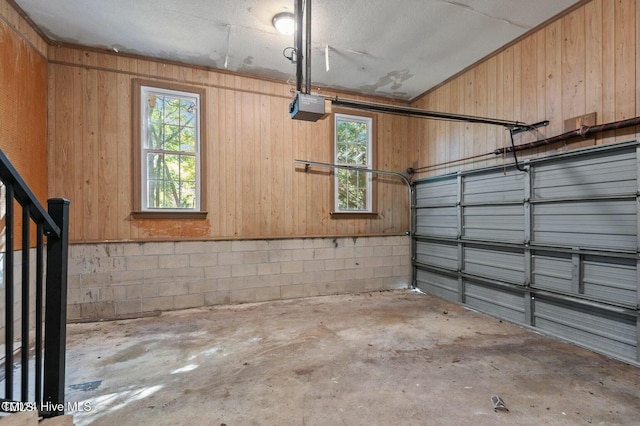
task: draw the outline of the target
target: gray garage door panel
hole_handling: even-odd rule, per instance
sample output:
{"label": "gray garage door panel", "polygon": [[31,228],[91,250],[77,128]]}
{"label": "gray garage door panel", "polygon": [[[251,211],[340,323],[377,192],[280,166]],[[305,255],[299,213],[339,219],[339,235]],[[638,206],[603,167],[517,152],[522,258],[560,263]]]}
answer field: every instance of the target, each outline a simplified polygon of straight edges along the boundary
{"label": "gray garage door panel", "polygon": [[422,270],[418,270],[416,274],[416,286],[422,291],[454,302],[458,302],[458,279],[449,275],[436,273],[436,272]]}
{"label": "gray garage door panel", "polygon": [[572,258],[570,254],[560,253],[539,252],[532,255],[532,287],[568,293],[572,292],[572,283],[573,271]]}
{"label": "gray garage door panel", "polygon": [[416,204],[418,207],[437,206],[448,204],[455,204],[457,201],[457,178],[454,176],[448,176],[444,178],[434,181],[429,185],[416,187]]}
{"label": "gray garage door panel", "polygon": [[525,323],[525,317],[523,293],[513,292],[508,290],[495,288],[476,283],[469,280],[465,280],[465,303],[469,306],[480,311],[519,323]]}
{"label": "gray garage door panel", "polygon": [[518,202],[523,200],[524,196],[524,175],[511,173],[505,176],[502,172],[497,171],[493,171],[489,173],[482,173],[465,176],[463,183],[463,202],[468,203],[513,202]]}
{"label": "gray garage door panel", "polygon": [[637,302],[637,261],[634,259],[614,259],[603,257],[588,256],[584,259],[582,268],[583,274],[583,278],[584,294],[591,297],[604,301],[614,303],[622,306],[635,307]]}
{"label": "gray garage door panel", "polygon": [[425,208],[416,210],[416,218],[417,222],[416,229],[416,234],[422,236],[429,236],[455,238],[458,236],[457,213],[456,207],[439,207],[437,208]]}
{"label": "gray garage door panel", "polygon": [[480,247],[466,246],[464,250],[464,261],[463,266],[464,272],[501,281],[504,281],[517,284],[524,284],[524,253],[520,250],[497,250],[493,247],[484,248]]}
{"label": "gray garage door panel", "polygon": [[533,173],[533,199],[588,198],[618,194],[634,194],[637,190],[637,166],[635,152],[631,151],[589,155],[584,158],[576,158],[537,165]]}
{"label": "gray garage door panel", "polygon": [[595,350],[640,365],[640,256],[640,175],[640,140],[625,143],[602,146],[530,160],[526,164],[528,172],[520,172],[511,167],[493,167],[415,181],[420,201],[426,208],[417,210],[416,234],[427,233],[430,243],[421,245],[416,236],[417,258],[416,269],[438,267],[443,275],[417,271],[421,288],[452,300],[458,300],[478,310],[536,328]]}
{"label": "gray garage door panel", "polygon": [[632,316],[627,316],[598,309],[592,306],[584,307],[536,298],[534,312],[534,319],[536,327],[572,342],[615,356],[635,361],[637,354],[637,333],[636,318]]}
{"label": "gray garage door panel", "polygon": [[539,244],[563,245],[589,247],[602,247],[626,250],[637,250],[637,202],[633,200],[608,200],[606,201],[592,201],[544,204],[533,206],[533,241]]}
{"label": "gray garage door panel", "polygon": [[436,243],[419,241],[416,244],[416,260],[423,264],[451,270],[457,271],[458,267],[458,249],[457,244]]}
{"label": "gray garage door panel", "polygon": [[511,206],[475,206],[465,207],[463,215],[463,237],[478,240],[516,242],[524,242],[524,208],[520,205]]}

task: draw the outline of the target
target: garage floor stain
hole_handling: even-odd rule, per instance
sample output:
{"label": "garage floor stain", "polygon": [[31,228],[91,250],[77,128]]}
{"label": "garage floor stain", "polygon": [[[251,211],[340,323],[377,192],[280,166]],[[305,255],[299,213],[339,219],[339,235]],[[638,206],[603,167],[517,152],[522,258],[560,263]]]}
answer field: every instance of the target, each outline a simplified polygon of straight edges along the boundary
{"label": "garage floor stain", "polygon": [[[220,306],[163,313],[157,317],[68,325],[67,386],[66,401],[88,403],[92,410],[73,412],[76,425],[358,425],[631,425],[640,417],[640,369],[475,312],[437,298],[405,290],[321,297],[241,305]],[[490,400],[493,395],[501,397],[509,411],[495,411]]]}

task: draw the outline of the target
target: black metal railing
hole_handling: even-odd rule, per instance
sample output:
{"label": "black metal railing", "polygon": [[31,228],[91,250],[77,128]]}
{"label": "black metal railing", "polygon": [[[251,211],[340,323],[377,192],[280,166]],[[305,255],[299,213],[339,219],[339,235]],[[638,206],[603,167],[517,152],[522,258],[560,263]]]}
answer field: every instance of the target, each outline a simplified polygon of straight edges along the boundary
{"label": "black metal railing", "polygon": [[[0,149],[0,180],[4,188],[4,265],[0,265],[4,270],[4,296],[5,301],[4,344],[4,398],[0,398],[0,410],[8,412],[38,409],[43,417],[50,417],[64,414],[67,281],[69,212],[69,201],[65,199],[48,199],[48,212],[42,206],[3,152]],[[16,283],[14,270],[16,249],[21,257],[21,279]],[[15,224],[16,218],[21,218],[21,247],[16,247]],[[20,316],[16,319],[14,306],[18,285],[21,289]],[[14,373],[19,368],[19,396],[14,395],[16,384]],[[15,351],[16,333],[20,329],[20,349]],[[30,326],[30,309],[35,306],[34,325]],[[35,267],[30,263],[35,239]],[[35,295],[31,294],[31,284],[35,281]],[[15,216],[16,207],[21,208],[21,215]],[[46,237],[46,261],[44,254],[44,237]],[[37,231],[34,237],[30,234],[33,228]],[[30,371],[30,360],[34,365]]]}

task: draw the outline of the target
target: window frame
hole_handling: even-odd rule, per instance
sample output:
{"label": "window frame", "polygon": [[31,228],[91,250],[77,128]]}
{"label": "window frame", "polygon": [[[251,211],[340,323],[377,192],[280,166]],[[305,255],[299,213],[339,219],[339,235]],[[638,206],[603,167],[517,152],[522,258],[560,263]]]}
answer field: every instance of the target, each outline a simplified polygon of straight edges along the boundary
{"label": "window frame", "polygon": [[[357,113],[339,108],[334,108],[333,115],[331,123],[332,127],[331,135],[332,139],[332,156],[334,164],[339,165],[337,157],[337,123],[340,118],[344,119],[363,122],[368,123],[368,164],[362,168],[375,169],[376,162],[377,120],[377,115],[358,111]],[[339,210],[338,189],[338,169],[334,169],[333,174],[331,193],[332,202],[331,216],[334,218],[347,218],[377,216],[377,176],[373,173],[367,172],[367,188],[368,192],[367,203],[367,210]]]}
{"label": "window frame", "polygon": [[[206,207],[206,134],[205,129],[206,109],[205,88],[200,88],[160,81],[133,79],[132,113],[133,133],[133,207],[132,214],[133,218],[185,219],[203,219],[207,216]],[[146,90],[186,96],[198,97],[196,136],[196,207],[191,209],[183,208],[148,208],[144,197],[146,193],[145,188],[147,184],[144,138],[147,132],[142,127],[146,125],[146,101],[145,96]]]}

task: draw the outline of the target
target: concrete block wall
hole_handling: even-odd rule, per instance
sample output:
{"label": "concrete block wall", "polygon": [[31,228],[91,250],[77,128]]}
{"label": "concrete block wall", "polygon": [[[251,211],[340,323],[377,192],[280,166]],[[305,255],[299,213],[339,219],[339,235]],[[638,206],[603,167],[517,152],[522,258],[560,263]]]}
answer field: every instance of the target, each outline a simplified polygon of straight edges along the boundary
{"label": "concrete block wall", "polygon": [[176,242],[148,242],[77,244],[69,248],[68,319],[99,319],[138,315],[151,312],[189,308],[221,304],[230,304],[387,289],[408,288],[410,284],[410,238],[405,236],[382,237],[307,238],[301,239]]}

